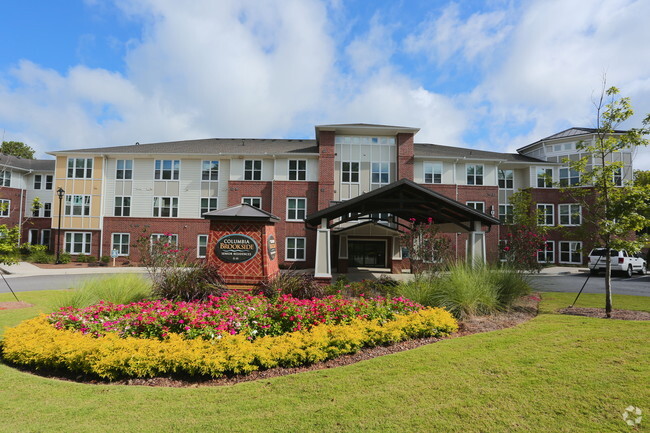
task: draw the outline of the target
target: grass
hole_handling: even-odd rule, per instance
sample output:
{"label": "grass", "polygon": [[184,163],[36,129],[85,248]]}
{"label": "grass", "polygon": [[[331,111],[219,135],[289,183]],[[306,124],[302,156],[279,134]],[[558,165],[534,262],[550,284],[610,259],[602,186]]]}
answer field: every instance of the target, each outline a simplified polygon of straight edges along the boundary
{"label": "grass", "polygon": [[83,281],[81,285],[68,292],[57,301],[56,307],[72,306],[76,308],[81,308],[96,304],[101,300],[117,304],[124,304],[139,301],[152,296],[151,286],[151,281],[141,275],[129,273],[114,275],[101,278],[92,279]]}
{"label": "grass", "polygon": [[[453,339],[340,368],[316,371],[224,387],[172,388],[79,384],[34,376],[0,364],[0,432],[95,432],[100,431],[123,432],[209,432],[213,431],[236,432],[355,432],[359,431],[408,432],[629,432],[620,415],[629,404],[642,407],[645,418],[640,431],[650,432],[650,391],[646,383],[650,374],[650,322],[617,321],[551,314],[554,308],[567,306],[575,294],[545,293],[541,315],[529,322],[511,329]],[[15,325],[19,321],[53,305],[61,294],[56,292],[30,292],[23,294],[24,300],[38,305],[28,311],[0,310],[0,327]],[[614,307],[650,311],[650,298],[614,295]],[[603,306],[603,295],[583,295],[577,306]],[[0,301],[9,301],[12,295],[0,295]]]}

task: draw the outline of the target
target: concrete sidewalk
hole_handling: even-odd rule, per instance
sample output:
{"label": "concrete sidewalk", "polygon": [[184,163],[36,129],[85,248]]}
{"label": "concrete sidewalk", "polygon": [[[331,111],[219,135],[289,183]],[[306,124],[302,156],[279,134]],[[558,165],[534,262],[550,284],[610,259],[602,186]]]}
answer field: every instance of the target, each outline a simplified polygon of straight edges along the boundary
{"label": "concrete sidewalk", "polygon": [[106,266],[86,267],[46,268],[41,268],[33,264],[26,262],[19,262],[13,265],[0,265],[0,272],[4,273],[5,278],[51,275],[73,275],[96,274],[127,273],[147,273],[146,268],[142,267],[128,267],[124,266],[116,267]]}

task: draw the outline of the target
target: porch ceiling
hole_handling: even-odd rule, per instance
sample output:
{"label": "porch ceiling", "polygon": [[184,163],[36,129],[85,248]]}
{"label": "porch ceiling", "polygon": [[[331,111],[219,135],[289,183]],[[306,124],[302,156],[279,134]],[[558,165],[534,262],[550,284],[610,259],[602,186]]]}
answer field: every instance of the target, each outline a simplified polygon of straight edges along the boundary
{"label": "porch ceiling", "polygon": [[407,179],[402,179],[357,197],[334,205],[307,216],[305,222],[312,226],[318,226],[324,217],[329,221],[355,212],[361,216],[376,213],[389,213],[405,220],[413,218],[419,221],[425,221],[432,217],[435,224],[447,225],[452,224],[464,230],[471,230],[475,222],[479,222],[483,225],[491,226],[501,224],[498,219],[469,207],[457,201],[423,187]]}

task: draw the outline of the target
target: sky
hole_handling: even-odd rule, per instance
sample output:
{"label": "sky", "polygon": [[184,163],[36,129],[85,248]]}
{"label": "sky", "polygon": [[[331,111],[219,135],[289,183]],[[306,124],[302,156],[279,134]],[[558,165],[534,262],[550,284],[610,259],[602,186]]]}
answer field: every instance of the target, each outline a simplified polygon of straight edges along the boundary
{"label": "sky", "polygon": [[[638,127],[650,108],[650,0],[467,0],[463,1],[425,0],[67,0],[59,3],[48,0],[0,1],[0,132],[4,141],[23,141],[35,149],[39,158],[49,157],[46,151],[204,138],[314,138],[314,125],[337,123],[371,123],[421,128],[415,141],[496,151],[509,152],[570,127],[594,127],[596,119],[595,103],[605,85],[619,87],[622,95],[630,98],[637,114],[620,127]],[[636,152],[635,168],[650,169],[650,148]]]}

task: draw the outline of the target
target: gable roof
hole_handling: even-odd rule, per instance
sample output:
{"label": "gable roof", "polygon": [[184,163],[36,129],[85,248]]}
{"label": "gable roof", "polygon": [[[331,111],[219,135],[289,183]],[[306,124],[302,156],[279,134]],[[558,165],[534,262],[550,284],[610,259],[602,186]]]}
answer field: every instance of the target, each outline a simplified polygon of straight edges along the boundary
{"label": "gable roof", "polygon": [[0,154],[0,169],[3,169],[7,167],[27,171],[54,172],[55,166],[55,160],[37,159],[27,159],[1,153]]}
{"label": "gable roof", "polygon": [[63,154],[88,153],[115,154],[186,154],[209,155],[257,155],[282,153],[283,154],[318,154],[318,148],[315,140],[303,139],[262,139],[213,138],[204,139],[164,142],[118,146],[67,150],[51,152],[52,155]]}
{"label": "gable roof", "polygon": [[242,203],[241,204],[226,208],[212,211],[202,214],[203,218],[211,220],[259,221],[276,222],[280,220],[280,218],[270,213],[251,205]]}
{"label": "gable roof", "polygon": [[[559,139],[570,138],[576,138],[588,135],[592,135],[597,133],[598,129],[594,128],[578,127],[572,127],[567,129],[549,136],[541,139],[535,142],[525,146],[518,149],[517,148],[517,152],[520,152],[543,142],[548,141]],[[622,130],[614,130],[614,133],[624,133],[628,131]]]}
{"label": "gable roof", "polygon": [[520,162],[545,163],[546,161],[523,155],[512,153],[504,153],[464,148],[422,143],[414,143],[414,152],[416,157],[439,157],[456,158],[502,160],[512,162]]}

